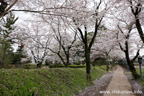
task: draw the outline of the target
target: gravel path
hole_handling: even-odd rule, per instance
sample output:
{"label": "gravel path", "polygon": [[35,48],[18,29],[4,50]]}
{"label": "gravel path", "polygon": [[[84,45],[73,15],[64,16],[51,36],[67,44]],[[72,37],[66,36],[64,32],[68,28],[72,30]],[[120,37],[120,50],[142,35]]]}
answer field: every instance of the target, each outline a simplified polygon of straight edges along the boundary
{"label": "gravel path", "polygon": [[121,66],[117,65],[116,68],[115,73],[114,71],[113,77],[108,87],[105,92],[104,96],[135,96],[135,95],[132,90],[131,84],[129,83],[128,79],[124,73],[124,71]]}

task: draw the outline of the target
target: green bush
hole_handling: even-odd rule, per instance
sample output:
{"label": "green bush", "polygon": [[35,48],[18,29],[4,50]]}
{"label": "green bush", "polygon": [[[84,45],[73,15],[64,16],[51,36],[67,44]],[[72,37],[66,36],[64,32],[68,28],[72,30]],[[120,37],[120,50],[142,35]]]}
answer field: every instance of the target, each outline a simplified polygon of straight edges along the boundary
{"label": "green bush", "polygon": [[85,68],[87,66],[85,65],[71,65],[68,67],[73,68]]}
{"label": "green bush", "polygon": [[[86,65],[69,65],[69,68],[82,68],[86,67]],[[62,65],[51,65],[48,67],[53,68],[64,68],[66,66]]]}
{"label": "green bush", "polygon": [[60,65],[52,64],[54,65],[49,65],[50,68],[59,68],[66,67],[64,65]]}

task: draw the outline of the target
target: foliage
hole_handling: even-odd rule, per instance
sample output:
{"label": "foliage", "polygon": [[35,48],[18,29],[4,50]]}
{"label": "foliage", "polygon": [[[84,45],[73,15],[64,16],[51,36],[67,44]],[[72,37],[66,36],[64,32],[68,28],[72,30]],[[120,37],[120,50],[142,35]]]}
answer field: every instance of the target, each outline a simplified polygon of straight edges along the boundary
{"label": "foliage", "polygon": [[[33,69],[29,70],[25,69],[0,69],[0,77],[1,75],[0,82],[0,96],[32,96],[32,95],[36,89],[38,89],[38,93],[37,96],[48,96],[46,95],[53,96],[72,96],[73,94],[77,94],[79,90],[84,88],[84,87],[92,85],[92,82],[87,82],[85,78],[84,80],[86,74],[85,69],[86,68],[79,68],[75,69],[69,68],[55,68],[53,69]],[[98,67],[94,67],[97,69],[92,69],[92,80],[94,80],[100,77],[106,72]]]}
{"label": "foliage", "polygon": [[9,64],[10,64],[12,60],[13,50],[11,46],[10,45],[10,44],[7,40],[3,39],[0,38],[0,59],[1,65],[0,66],[5,67]]}
{"label": "foliage", "polygon": [[51,64],[53,64],[51,63],[53,62],[48,59],[45,60],[45,65],[48,66]]}
{"label": "foliage", "polygon": [[13,54],[13,59],[12,64],[16,64],[15,65],[23,63],[21,61],[22,58],[26,58],[27,57],[24,53],[22,46],[19,46],[16,52],[14,53]]}
{"label": "foliage", "polygon": [[16,22],[18,18],[15,18],[15,17],[12,13],[10,14],[5,18],[1,19],[2,26],[0,26],[0,58],[1,56],[0,62],[2,62],[1,65],[3,67],[5,67],[12,62],[14,53],[13,52],[12,43],[13,45],[14,41],[11,37],[11,34],[15,29],[14,23]]}
{"label": "foliage", "polygon": [[68,67],[73,68],[85,68],[87,66],[85,65],[71,65]]}
{"label": "foliage", "polygon": [[[86,67],[86,65],[69,65],[69,68],[82,68]],[[66,67],[63,65],[51,65],[48,67],[53,68]]]}

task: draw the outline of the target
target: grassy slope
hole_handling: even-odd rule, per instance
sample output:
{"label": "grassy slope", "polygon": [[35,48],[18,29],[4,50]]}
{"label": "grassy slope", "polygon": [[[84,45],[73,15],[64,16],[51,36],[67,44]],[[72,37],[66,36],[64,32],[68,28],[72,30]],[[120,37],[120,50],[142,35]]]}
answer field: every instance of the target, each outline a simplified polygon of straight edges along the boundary
{"label": "grassy slope", "polygon": [[[137,73],[140,75],[140,69],[138,68],[136,68]],[[139,79],[140,83],[141,81],[142,86],[144,86],[144,81],[143,81]],[[142,70],[143,80],[144,78],[144,67]]]}
{"label": "grassy slope", "polygon": [[[89,86],[93,83],[88,83],[86,80],[85,68],[55,68],[53,69],[28,69],[0,69],[0,96],[32,96],[32,95],[36,89],[38,89],[38,93],[37,96],[70,96],[74,94],[78,93],[79,90],[82,89],[87,86]],[[95,67],[95,70],[93,67],[91,74],[92,72],[92,80],[94,80],[100,77],[106,72],[98,67]]]}

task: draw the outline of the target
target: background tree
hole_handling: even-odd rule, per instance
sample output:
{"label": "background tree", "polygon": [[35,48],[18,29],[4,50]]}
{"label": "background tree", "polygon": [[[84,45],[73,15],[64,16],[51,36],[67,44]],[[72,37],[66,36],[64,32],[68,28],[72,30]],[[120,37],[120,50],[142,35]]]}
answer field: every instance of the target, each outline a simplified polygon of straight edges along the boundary
{"label": "background tree", "polygon": [[12,13],[10,14],[5,18],[2,18],[1,20],[2,26],[0,26],[0,48],[1,52],[0,50],[1,54],[0,55],[1,59],[1,63],[3,67],[6,67],[7,65],[12,63],[13,59],[13,53],[14,55],[12,44],[16,43],[14,42],[16,41],[12,38],[11,34],[13,34],[11,33],[15,31],[15,27],[14,25],[18,18],[15,18],[15,17]]}
{"label": "background tree", "polygon": [[[43,18],[50,26],[50,28],[54,34],[53,34],[55,41],[56,39],[57,45],[54,44],[54,47],[57,47],[57,50],[53,50],[56,48],[49,48],[51,47],[47,48],[52,52],[56,54],[57,54],[57,55],[65,66],[68,67],[69,67],[70,63],[71,54],[71,50],[74,46],[75,40],[76,42],[77,34],[77,30],[72,27],[73,24],[71,22],[70,23],[68,19],[64,17],[59,17],[55,16],[52,18],[55,18],[50,20],[52,21],[48,20],[50,21],[46,21],[46,20],[43,16]],[[54,40],[53,42],[55,42]]]}
{"label": "background tree", "polygon": [[[74,8],[75,5],[76,10],[72,9],[72,14],[70,14],[73,20],[73,21],[75,24],[80,36],[83,43],[85,55],[86,68],[87,78],[88,81],[91,80],[91,71],[90,73],[91,68],[91,64],[90,55],[92,46],[94,42],[99,28],[101,24],[104,17],[104,12],[102,12],[107,10],[107,6],[105,5],[104,1],[100,0],[98,3],[97,1],[93,2],[93,3],[94,6],[92,8],[88,8],[89,4],[91,4],[92,2],[90,2],[86,0],[83,2],[79,1],[75,1],[75,2],[70,1],[66,3],[68,5],[65,5],[71,7],[69,8]],[[91,31],[89,30],[93,30],[94,33],[92,34],[91,39],[90,37],[88,41],[88,35],[89,37],[88,33]],[[103,8],[100,6],[104,4]],[[89,20],[93,22],[90,24]],[[76,5],[79,5],[77,8]],[[95,28],[90,28],[93,27]],[[72,15],[73,14],[75,15]],[[94,25],[91,25],[92,24]],[[88,42],[89,41],[91,42]]]}
{"label": "background tree", "polygon": [[[112,63],[112,58],[110,58],[114,56],[111,56],[113,52],[113,51],[117,50],[117,52],[119,51],[117,44],[116,35],[115,37],[115,32],[111,31],[113,30],[106,29],[104,26],[103,29],[99,32],[98,33],[98,34],[93,47],[92,46],[93,51],[92,49],[92,55],[94,55],[93,58],[94,56],[96,60],[95,54],[102,54],[98,56],[102,56],[101,57],[101,58],[105,58],[106,61],[107,71],[109,71],[110,64]],[[99,58],[100,58],[100,57],[96,57]]]}
{"label": "background tree", "polygon": [[52,34],[51,36],[50,32],[48,32],[47,27],[49,26],[42,26],[44,25],[40,23],[42,22],[34,21],[36,22],[32,21],[34,22],[29,23],[29,25],[24,25],[24,23],[22,27],[21,25],[21,29],[24,31],[19,30],[18,36],[19,36],[20,39],[21,37],[21,43],[24,44],[24,51],[26,51],[27,52],[29,56],[33,57],[34,62],[37,64],[37,67],[41,67],[41,66],[45,59],[48,55],[49,51],[47,47],[50,45],[51,41]]}

